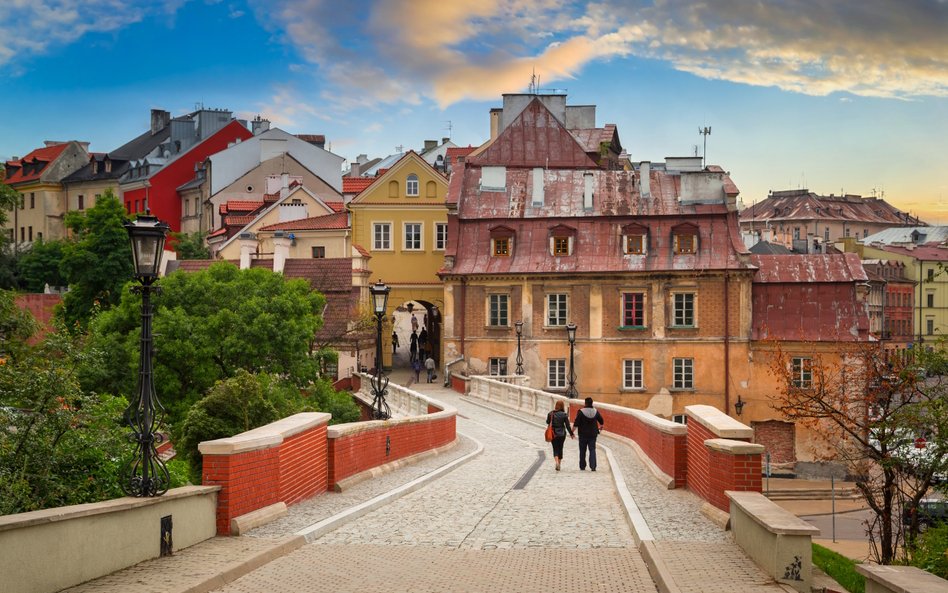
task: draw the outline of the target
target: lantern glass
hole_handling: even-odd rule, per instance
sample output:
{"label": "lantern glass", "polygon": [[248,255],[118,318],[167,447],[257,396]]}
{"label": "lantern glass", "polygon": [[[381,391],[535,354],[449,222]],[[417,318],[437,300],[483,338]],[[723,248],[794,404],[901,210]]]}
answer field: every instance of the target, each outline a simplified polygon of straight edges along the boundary
{"label": "lantern glass", "polygon": [[572,344],[575,340],[575,338],[577,327],[574,323],[569,323],[566,327],[568,335],[568,341]]}
{"label": "lantern glass", "polygon": [[375,315],[384,316],[387,309],[387,303],[388,295],[391,289],[380,280],[369,288],[372,295]]}
{"label": "lantern glass", "polygon": [[130,238],[136,277],[154,278],[158,276],[162,254],[166,236],[169,226],[155,217],[145,215],[132,222],[124,223]]}
{"label": "lantern glass", "polygon": [[515,324],[516,333],[518,336],[522,335],[523,322],[518,320]]}

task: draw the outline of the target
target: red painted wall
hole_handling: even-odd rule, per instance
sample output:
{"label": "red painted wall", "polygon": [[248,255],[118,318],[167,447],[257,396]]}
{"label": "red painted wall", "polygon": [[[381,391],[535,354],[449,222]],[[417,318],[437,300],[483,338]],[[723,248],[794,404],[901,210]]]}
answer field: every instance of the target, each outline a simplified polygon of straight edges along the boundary
{"label": "red painted wall", "polygon": [[232,122],[161,169],[149,178],[150,188],[143,188],[122,192],[122,200],[128,211],[134,212],[134,204],[136,200],[140,202],[146,198],[152,215],[169,224],[173,232],[180,232],[181,214],[181,199],[176,189],[194,178],[194,166],[211,155],[226,149],[229,143],[238,139],[245,140],[253,136],[245,126],[236,121]]}

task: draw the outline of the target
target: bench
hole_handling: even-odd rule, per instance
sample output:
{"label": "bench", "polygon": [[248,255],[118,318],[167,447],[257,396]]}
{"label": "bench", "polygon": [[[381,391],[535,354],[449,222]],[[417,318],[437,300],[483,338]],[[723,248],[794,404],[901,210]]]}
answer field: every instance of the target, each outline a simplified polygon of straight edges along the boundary
{"label": "bench", "polygon": [[778,582],[786,584],[803,593],[810,593],[812,581],[812,536],[819,534],[819,530],[774,503],[758,492],[747,492],[725,491],[730,501],[730,513],[731,529],[737,543],[753,561]]}
{"label": "bench", "polygon": [[915,567],[860,564],[855,567],[858,572],[866,577],[865,593],[948,593],[948,581]]}

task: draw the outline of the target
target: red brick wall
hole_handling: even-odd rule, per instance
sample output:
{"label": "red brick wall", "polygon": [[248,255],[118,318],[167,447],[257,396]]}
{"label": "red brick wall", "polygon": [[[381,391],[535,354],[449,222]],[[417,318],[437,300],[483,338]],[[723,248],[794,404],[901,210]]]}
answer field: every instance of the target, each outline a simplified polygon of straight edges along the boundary
{"label": "red brick wall", "polygon": [[468,390],[468,386],[469,378],[459,376],[452,373],[451,378],[451,388],[455,391],[462,394],[467,394]]}
{"label": "red brick wall", "polygon": [[[341,480],[380,465],[448,444],[456,438],[456,416],[450,416],[441,418],[407,423],[384,423],[350,435],[329,439],[328,451],[329,455],[328,486],[332,488]],[[390,449],[386,452],[387,440]]]}
{"label": "red brick wall", "polygon": [[606,430],[633,440],[638,444],[649,458],[667,475],[674,478],[676,488],[686,486],[687,465],[686,450],[686,435],[674,435],[663,432],[631,415],[607,409],[599,408],[604,420],[604,426]]}
{"label": "red brick wall", "polygon": [[[762,491],[761,454],[745,454],[735,455],[710,449],[703,442],[718,437],[702,424],[693,420],[688,423],[687,446],[687,464],[686,481],[688,488],[700,497],[726,512],[729,510],[729,501],[724,494],[725,490],[746,491]],[[746,442],[748,439],[730,439]]]}
{"label": "red brick wall", "polygon": [[763,445],[770,454],[772,464],[796,463],[794,424],[776,420],[753,422],[751,424],[754,431],[754,442]]}
{"label": "red brick wall", "polygon": [[227,455],[203,455],[203,485],[218,485],[222,487],[218,495],[217,518],[217,531],[219,535],[230,535],[230,519],[280,501],[278,487],[280,471],[279,449],[275,447]]}
{"label": "red brick wall", "polygon": [[280,499],[288,505],[296,503],[328,489],[328,475],[327,428],[325,424],[286,438],[279,448],[280,465],[279,484]]}
{"label": "red brick wall", "polygon": [[709,468],[709,453],[704,444],[705,440],[717,438],[708,428],[692,420],[688,424],[687,442],[686,449],[687,466],[688,470],[686,478],[687,487],[706,500],[710,499],[708,487],[710,481]]}
{"label": "red brick wall", "polygon": [[55,308],[62,300],[61,296],[57,294],[51,294],[30,293],[15,296],[15,303],[18,308],[28,310],[40,326],[39,331],[28,341],[32,344],[36,344],[54,329],[53,320],[55,313]]}

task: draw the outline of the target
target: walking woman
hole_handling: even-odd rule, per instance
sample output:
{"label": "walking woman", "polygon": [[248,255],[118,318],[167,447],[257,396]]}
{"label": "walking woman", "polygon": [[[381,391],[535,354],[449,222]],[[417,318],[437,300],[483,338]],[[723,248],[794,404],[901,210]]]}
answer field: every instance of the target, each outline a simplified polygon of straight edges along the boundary
{"label": "walking woman", "polygon": [[570,425],[568,414],[564,410],[564,402],[561,400],[557,400],[554,407],[554,410],[549,413],[546,419],[546,424],[552,426],[554,438],[551,443],[552,445],[556,471],[560,471],[560,467],[563,456],[563,449],[567,431],[571,438],[575,438],[573,431]]}

